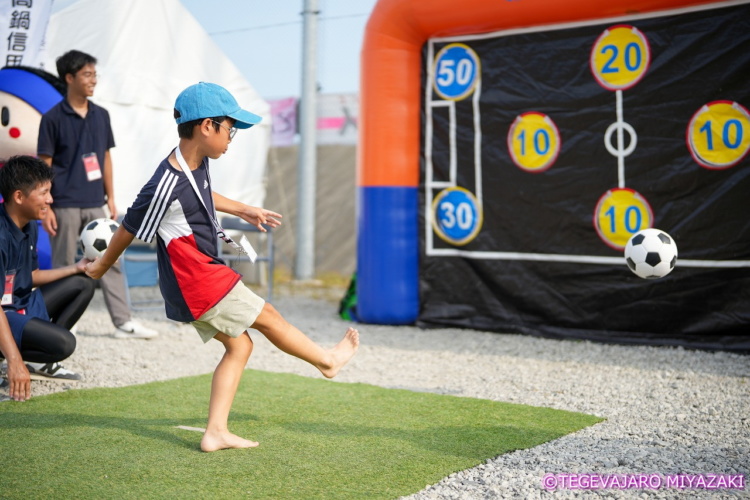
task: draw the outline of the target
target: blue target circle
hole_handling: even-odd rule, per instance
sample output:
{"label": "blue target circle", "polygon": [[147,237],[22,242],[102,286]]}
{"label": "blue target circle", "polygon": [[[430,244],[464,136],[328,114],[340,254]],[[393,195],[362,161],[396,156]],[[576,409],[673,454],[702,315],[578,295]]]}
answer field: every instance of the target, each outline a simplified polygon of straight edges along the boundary
{"label": "blue target circle", "polygon": [[445,46],[436,56],[433,68],[435,91],[443,98],[449,100],[460,100],[472,93],[477,83],[480,66],[480,61],[476,53],[467,45],[459,43],[455,43]]}
{"label": "blue target circle", "polygon": [[473,194],[464,188],[458,187],[451,187],[440,192],[433,201],[433,227],[437,235],[446,242],[456,245],[465,245],[474,239],[481,228],[483,219],[481,207]]}

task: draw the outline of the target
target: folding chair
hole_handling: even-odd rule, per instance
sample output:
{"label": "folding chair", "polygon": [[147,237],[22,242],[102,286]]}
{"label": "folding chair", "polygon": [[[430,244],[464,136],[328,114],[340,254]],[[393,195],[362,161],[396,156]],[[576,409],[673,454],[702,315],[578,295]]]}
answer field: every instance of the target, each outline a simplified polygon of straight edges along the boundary
{"label": "folding chair", "polygon": [[155,287],[158,283],[158,271],[156,250],[150,246],[140,245],[134,245],[127,248],[121,258],[121,265],[123,274],[125,278],[126,290],[126,301],[130,309],[135,311],[163,309],[163,300],[160,295],[157,299],[137,300],[133,300],[130,289],[133,287]]}
{"label": "folding chair", "polygon": [[[266,300],[270,303],[273,299],[274,263],[274,255],[273,232],[271,228],[264,226],[268,232],[262,233],[256,226],[252,225],[237,217],[223,217],[221,220],[221,226],[226,230],[235,230],[243,232],[261,234],[266,236],[266,250],[265,254],[259,253],[255,263],[262,262],[267,262],[267,284],[268,288]],[[242,254],[225,255],[222,253],[221,257],[228,261],[240,262],[241,261],[249,261],[249,257]],[[256,253],[259,248],[254,246]],[[220,253],[222,247],[220,244]]]}

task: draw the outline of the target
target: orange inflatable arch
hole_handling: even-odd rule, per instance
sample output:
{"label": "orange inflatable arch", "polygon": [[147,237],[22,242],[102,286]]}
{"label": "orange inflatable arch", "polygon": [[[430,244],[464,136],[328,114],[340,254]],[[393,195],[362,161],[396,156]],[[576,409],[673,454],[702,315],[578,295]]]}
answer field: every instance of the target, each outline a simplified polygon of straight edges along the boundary
{"label": "orange inflatable arch", "polygon": [[420,126],[422,47],[427,40],[434,37],[474,34],[519,28],[592,20],[715,3],[715,0],[464,0],[379,0],[368,22],[362,49],[360,95],[360,122],[358,160],[358,242],[357,271],[358,317],[362,322],[392,324],[410,324],[416,320],[419,308],[417,193],[420,175]]}

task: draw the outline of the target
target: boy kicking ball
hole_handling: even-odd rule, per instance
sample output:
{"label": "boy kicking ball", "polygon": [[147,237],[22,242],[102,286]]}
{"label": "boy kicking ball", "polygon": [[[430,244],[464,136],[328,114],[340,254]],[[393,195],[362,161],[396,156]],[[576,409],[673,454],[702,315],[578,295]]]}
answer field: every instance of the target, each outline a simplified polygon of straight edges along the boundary
{"label": "boy kicking ball", "polygon": [[265,231],[263,224],[273,228],[280,226],[281,214],[232,200],[212,191],[208,159],[216,159],[225,153],[237,129],[246,129],[260,122],[262,118],[242,109],[230,93],[218,85],[201,82],[186,89],[176,98],[174,114],[178,127],[179,145],[160,163],[152,177],[142,189],[114,235],[104,255],[86,266],[86,274],[97,280],[113,265],[135,237],[149,243],[156,237],[160,288],[165,301],[166,315],[172,320],[192,323],[205,343],[213,337],[224,345],[225,352],[213,375],[207,427],[201,442],[201,449],[206,452],[229,448],[251,448],[260,444],[232,434],[228,429],[228,416],[244,369],[254,345],[246,329],[252,328],[262,333],[278,348],[313,365],[327,378],[333,378],[354,355],[359,345],[359,332],[349,327],[340,343],[330,349],[322,348],[291,324],[272,306],[243,285],[240,276],[219,258],[218,236],[227,239],[217,220],[216,211],[235,215]]}

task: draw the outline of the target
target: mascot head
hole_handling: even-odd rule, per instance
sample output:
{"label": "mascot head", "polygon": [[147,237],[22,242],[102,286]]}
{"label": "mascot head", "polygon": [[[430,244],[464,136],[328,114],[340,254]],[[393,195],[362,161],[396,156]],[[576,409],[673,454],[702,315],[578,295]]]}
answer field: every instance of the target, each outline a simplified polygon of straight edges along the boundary
{"label": "mascot head", "polygon": [[38,132],[42,115],[63,99],[65,92],[64,84],[54,76],[40,69],[17,66],[0,68],[0,165],[6,158],[21,154],[36,156]]}

